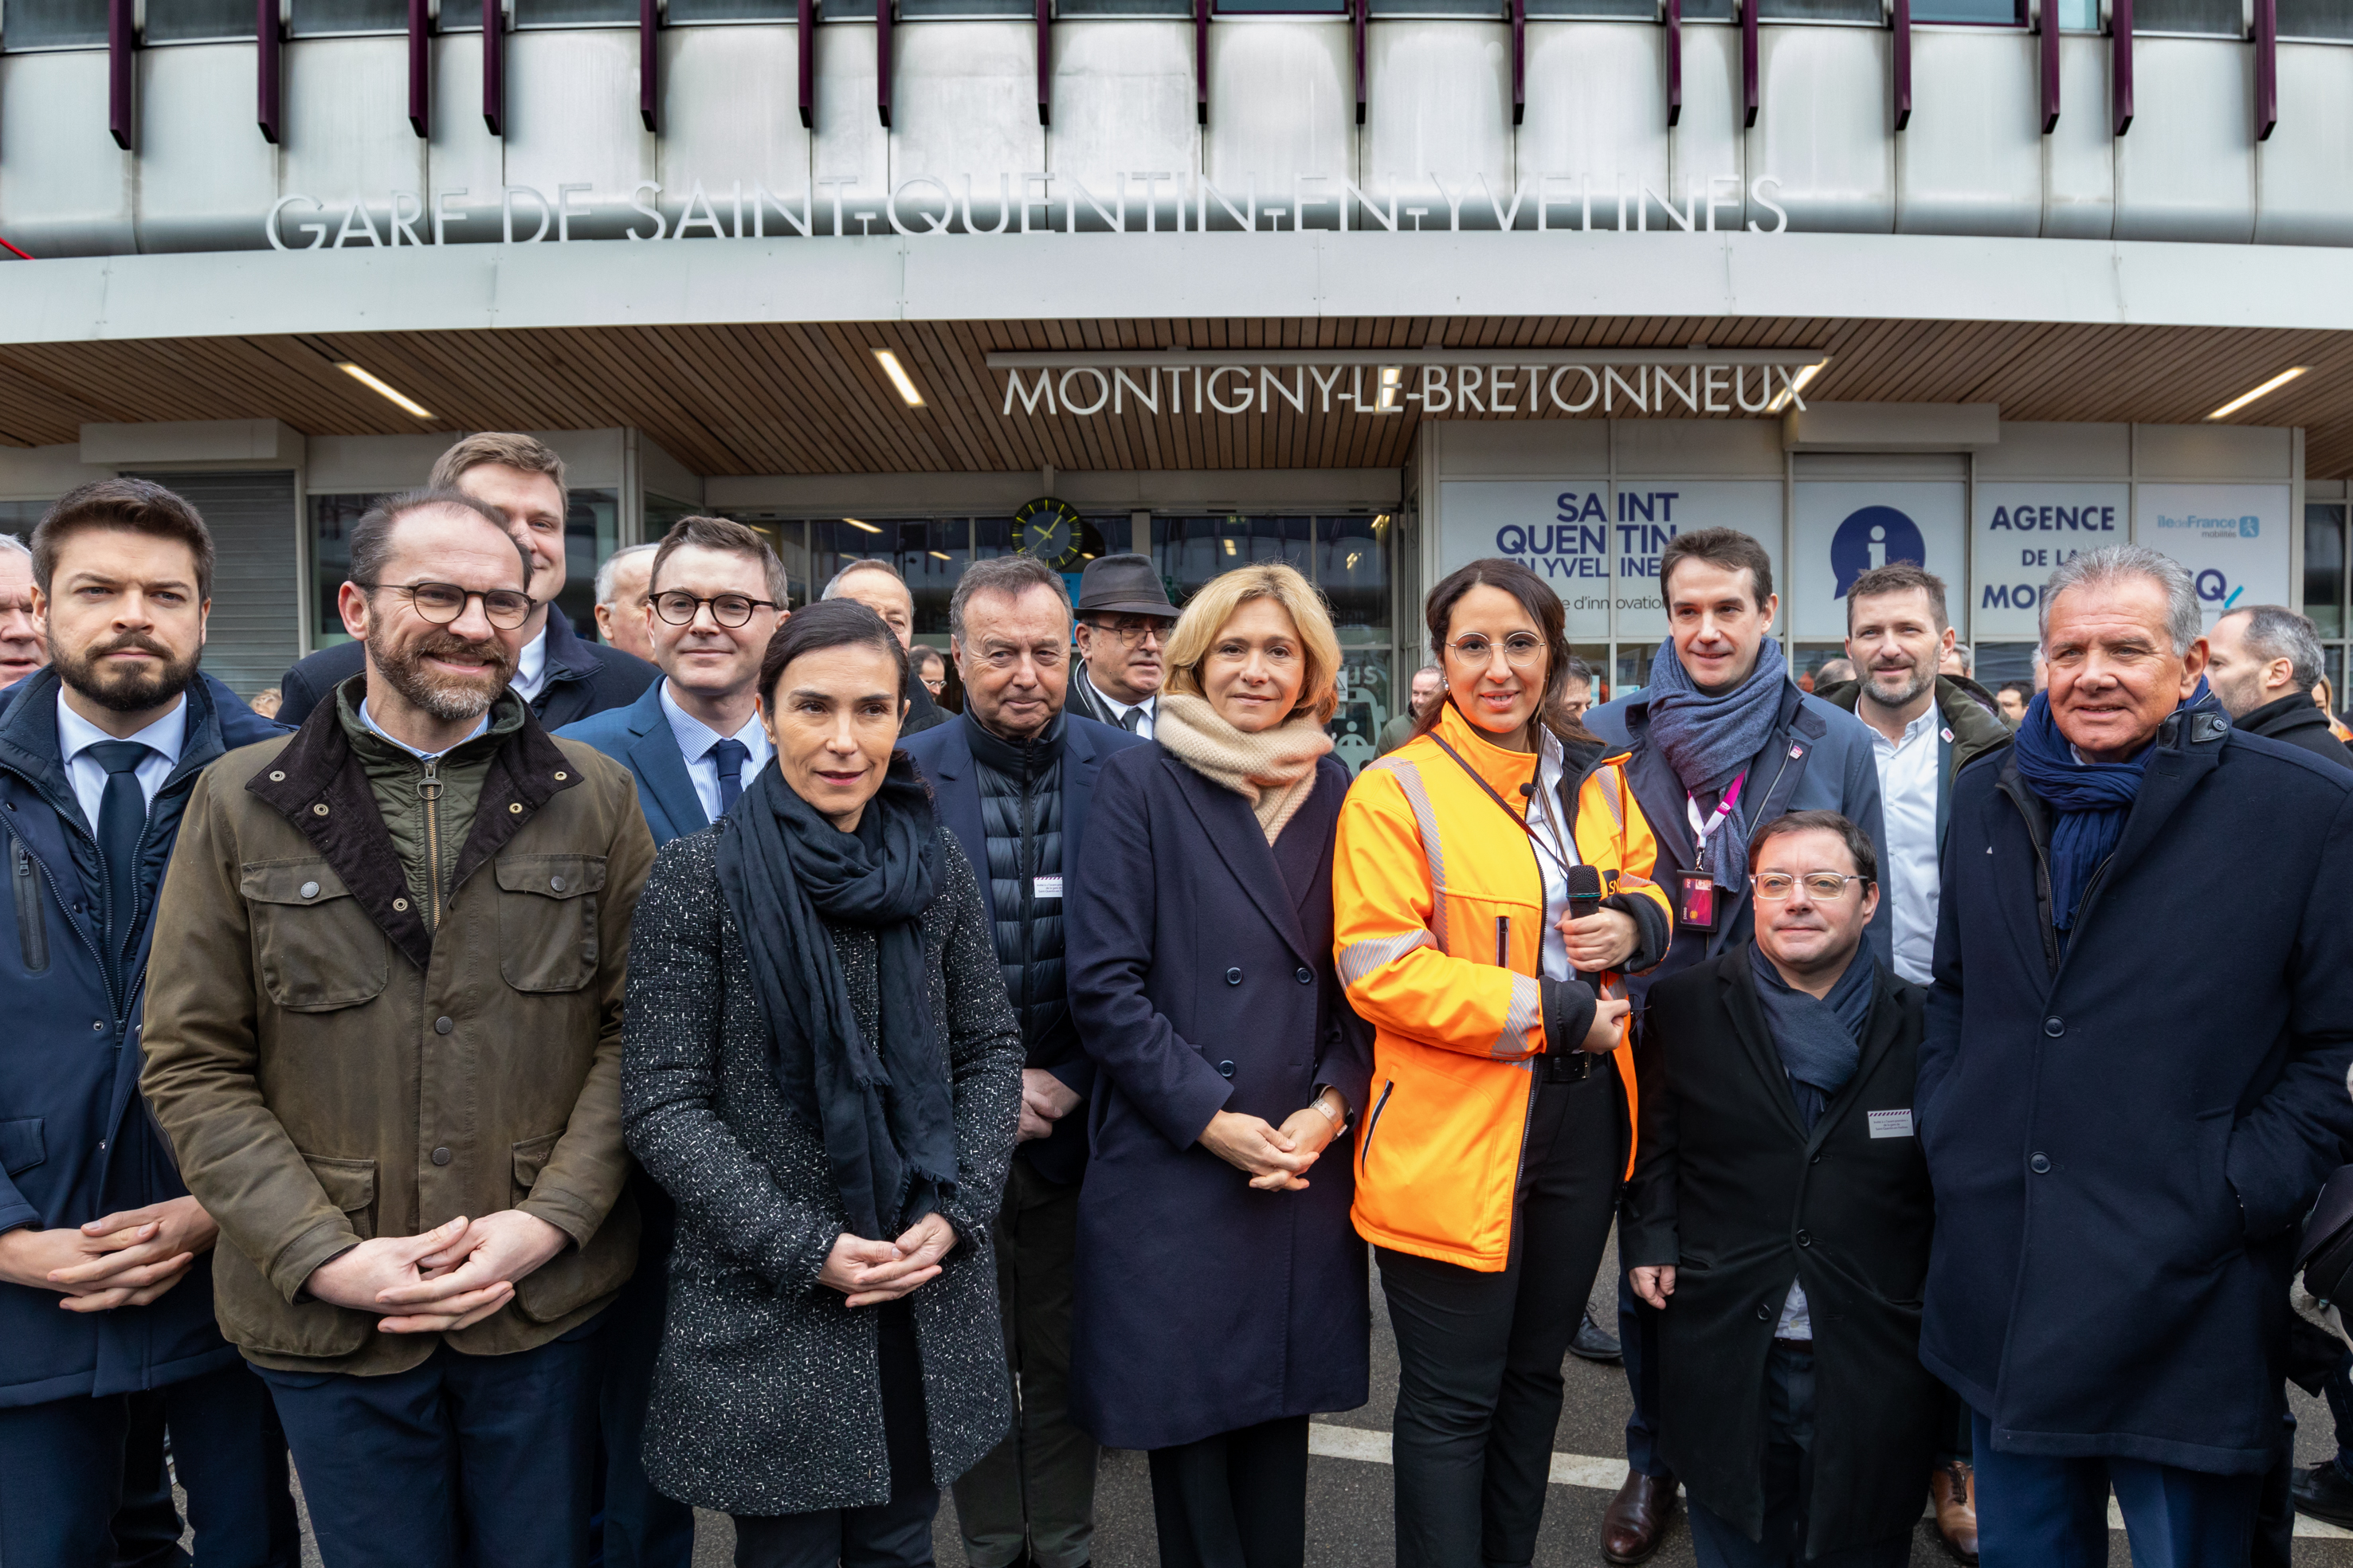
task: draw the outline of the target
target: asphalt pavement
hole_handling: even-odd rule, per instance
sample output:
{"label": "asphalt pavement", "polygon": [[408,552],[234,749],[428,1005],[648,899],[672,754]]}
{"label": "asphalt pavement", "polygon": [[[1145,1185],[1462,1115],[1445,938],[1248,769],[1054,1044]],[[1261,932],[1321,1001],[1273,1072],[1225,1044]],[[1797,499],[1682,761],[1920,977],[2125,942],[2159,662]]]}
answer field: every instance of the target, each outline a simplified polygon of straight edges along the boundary
{"label": "asphalt pavement", "polygon": [[[1371,1400],[1360,1410],[1318,1416],[1319,1432],[1309,1470],[1309,1568],[1370,1568],[1393,1562],[1392,1495],[1388,1464],[1335,1456],[1334,1450],[1385,1451],[1398,1379],[1396,1352],[1376,1276],[1374,1282]],[[1594,1365],[1570,1357],[1566,1367],[1567,1392],[1554,1451],[1600,1462],[1555,1466],[1602,1482],[1601,1486],[1556,1484],[1551,1487],[1535,1561],[1537,1568],[1577,1568],[1606,1564],[1599,1547],[1602,1515],[1623,1472],[1623,1425],[1631,1406],[1623,1373],[1616,1365]],[[1149,1482],[1144,1455],[1115,1450],[1103,1455],[1097,1492],[1096,1568],[1157,1568]],[[2332,1450],[2326,1406],[2290,1390],[2299,1424],[2299,1463],[2315,1463]],[[2353,1538],[2298,1537],[2295,1548],[2295,1568],[2353,1568]],[[695,1568],[726,1568],[732,1560],[733,1528],[723,1516],[705,1515],[701,1521]],[[944,1500],[934,1536],[939,1568],[967,1568],[950,1500]],[[1695,1568],[1690,1538],[1680,1509],[1653,1563],[1661,1568]],[[1932,1525],[1924,1521],[1911,1554],[1914,1568],[1952,1568]],[[1597,1318],[1614,1332],[1615,1246],[1593,1290]],[[2131,1561],[2122,1531],[2111,1531],[2110,1568],[2128,1568]]]}

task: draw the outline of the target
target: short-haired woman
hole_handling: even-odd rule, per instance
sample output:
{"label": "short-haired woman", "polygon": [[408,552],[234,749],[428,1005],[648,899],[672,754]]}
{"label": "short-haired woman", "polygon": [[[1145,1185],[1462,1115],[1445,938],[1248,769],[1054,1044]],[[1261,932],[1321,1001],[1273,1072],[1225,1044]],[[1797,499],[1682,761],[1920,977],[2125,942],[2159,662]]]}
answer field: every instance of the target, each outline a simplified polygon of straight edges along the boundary
{"label": "short-haired woman", "polygon": [[1628,1006],[1617,976],[1657,963],[1672,934],[1669,902],[1651,880],[1656,846],[1615,757],[1563,705],[1571,663],[1558,594],[1517,562],[1485,559],[1441,580],[1425,606],[1431,648],[1445,672],[1445,695],[1419,716],[1417,736],[1368,768],[1349,795],[1337,830],[1338,969],[1354,1008],[1377,1027],[1370,1103],[1356,1146],[1356,1226],[1375,1247],[1401,1363],[1394,1442],[1398,1563],[1404,1568],[1525,1563],[1533,1559],[1563,1393],[1562,1363],[1594,1280],[1629,1163],[1634,1077],[1623,1038]]}
{"label": "short-haired woman", "polygon": [[1070,1003],[1084,1045],[1103,1068],[1090,1110],[1094,1155],[1081,1198],[1072,1405],[1080,1422],[1109,1447],[1147,1449],[1163,1568],[1296,1568],[1304,1559],[1308,1415],[1362,1405],[1367,1384],[1368,1310],[1365,1248],[1347,1226],[1351,1175],[1343,1136],[1363,1107],[1368,1057],[1333,968],[1332,844],[1346,780],[1324,728],[1335,705],[1339,647],[1322,598],[1292,567],[1268,563],[1220,574],[1193,597],[1169,637],[1153,743],[1121,752],[1102,769],[1068,928]]}
{"label": "short-haired woman", "polygon": [[928,1566],[938,1493],[1002,1437],[1011,1414],[989,1237],[1018,1122],[1021,1050],[973,870],[953,837],[937,826],[927,789],[897,743],[907,658],[887,625],[868,607],[845,598],[801,610],[772,637],[760,671],[759,710],[776,753],[718,825],[664,847],[638,908],[631,938],[623,1095],[629,1147],[679,1208],[666,1328],[649,1410],[645,1468],[664,1494],[735,1516],[739,1568],[832,1568],[837,1562]]}

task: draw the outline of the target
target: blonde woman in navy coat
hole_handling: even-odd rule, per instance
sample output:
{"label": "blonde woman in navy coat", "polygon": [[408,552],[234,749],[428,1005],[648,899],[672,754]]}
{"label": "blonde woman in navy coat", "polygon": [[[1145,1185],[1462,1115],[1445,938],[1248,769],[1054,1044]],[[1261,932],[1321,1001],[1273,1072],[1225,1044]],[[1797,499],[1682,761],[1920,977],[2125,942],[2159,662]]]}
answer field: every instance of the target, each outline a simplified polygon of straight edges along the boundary
{"label": "blonde woman in navy coat", "polygon": [[1295,1568],[1303,1561],[1308,1415],[1356,1407],[1366,1399],[1368,1310],[1366,1249],[1349,1225],[1351,1125],[1364,1104],[1369,1041],[1347,1006],[1333,969],[1332,846],[1346,779],[1323,728],[1335,706],[1340,648],[1320,595],[1294,569],[1268,563],[1219,575],[1194,597],[1171,635],[1153,744],[1121,752],[1103,768],[1068,931],[1070,1002],[1085,1047],[1102,1067],[1090,1112],[1093,1155],[1081,1205],[1072,1405],[1079,1420],[1107,1446],[1148,1450],[1163,1568]]}

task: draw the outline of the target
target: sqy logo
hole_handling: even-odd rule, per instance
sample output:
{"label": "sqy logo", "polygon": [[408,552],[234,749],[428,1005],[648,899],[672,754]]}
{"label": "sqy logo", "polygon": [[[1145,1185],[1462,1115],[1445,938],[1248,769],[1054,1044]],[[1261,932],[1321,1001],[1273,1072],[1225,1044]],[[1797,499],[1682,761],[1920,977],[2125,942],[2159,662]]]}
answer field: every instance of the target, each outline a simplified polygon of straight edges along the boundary
{"label": "sqy logo", "polygon": [[1906,562],[1925,566],[1926,544],[1919,527],[1902,510],[1886,505],[1870,505],[1852,512],[1837,528],[1831,544],[1831,562],[1836,579],[1835,598],[1844,598],[1857,578],[1866,571],[1895,562]]}

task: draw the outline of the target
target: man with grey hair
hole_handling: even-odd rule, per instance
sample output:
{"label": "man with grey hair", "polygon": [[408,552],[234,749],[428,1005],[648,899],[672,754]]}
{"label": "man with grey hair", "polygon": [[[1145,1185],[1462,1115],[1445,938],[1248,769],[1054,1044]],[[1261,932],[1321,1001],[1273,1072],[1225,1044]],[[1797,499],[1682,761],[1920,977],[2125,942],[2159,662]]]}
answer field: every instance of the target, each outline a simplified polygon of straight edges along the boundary
{"label": "man with grey hair", "polygon": [[5,689],[48,664],[47,641],[35,613],[33,595],[35,574],[31,552],[26,543],[14,533],[0,533],[0,689]]}
{"label": "man with grey hair", "polygon": [[658,543],[640,543],[616,551],[598,567],[594,581],[594,610],[600,637],[605,643],[653,663],[655,658],[646,608],[650,572]]}
{"label": "man with grey hair", "polygon": [[1071,675],[1071,609],[1062,577],[1033,557],[1016,554],[980,560],[964,572],[950,604],[951,646],[966,694],[963,715],[908,742],[904,749],[932,783],[940,817],[986,874],[980,879],[1009,996],[1021,1023],[1026,1056],[1018,1144],[996,1228],[1000,1303],[1018,1412],[1012,1432],[954,1487],[967,1561],[976,1568],[1078,1568],[1091,1560],[1096,1444],[1068,1415],[1079,1194],[1089,1153],[1082,1105],[1093,1086],[1093,1064],[1082,1047],[1066,1001],[1063,917],[1101,764],[1142,740],[1064,710]]}
{"label": "man with grey hair", "polygon": [[[912,648],[914,633],[914,607],[912,591],[900,569],[881,558],[855,558],[843,564],[827,583],[820,595],[822,599],[848,598],[873,609],[904,647]],[[909,705],[900,729],[903,739],[944,724],[950,716],[933,700],[911,658],[902,695]]]}
{"label": "man with grey hair", "polygon": [[1445,686],[1443,672],[1435,665],[1426,665],[1414,673],[1409,684],[1408,707],[1387,721],[1379,733],[1377,755],[1385,755],[1410,739],[1421,716],[1432,704],[1442,700]]}
{"label": "man with grey hair", "polygon": [[2189,574],[2156,550],[2126,544],[2079,554],[2052,574],[2041,609],[2050,687],[2032,702],[2011,747],[1989,752],[1957,777],[1915,1111],[1883,1135],[1919,1137],[1938,1200],[1919,1353],[1973,1409],[1979,1553],[1988,1568],[2105,1563],[2112,1489],[2138,1561],[2203,1564],[2248,1562],[2265,1473],[2280,1455],[2289,1283],[2301,1219],[2353,1132],[2353,922],[2343,919],[2340,890],[2353,880],[2353,773],[2233,730],[2203,679],[2210,655]]}
{"label": "man with grey hair", "polygon": [[2221,616],[2210,634],[2209,683],[2238,730],[2303,748],[2340,766],[2353,768],[2353,752],[2333,736],[2327,718],[2307,695],[2322,675],[2322,653],[2316,628],[2307,617],[2282,606],[2265,605],[2239,607]]}

